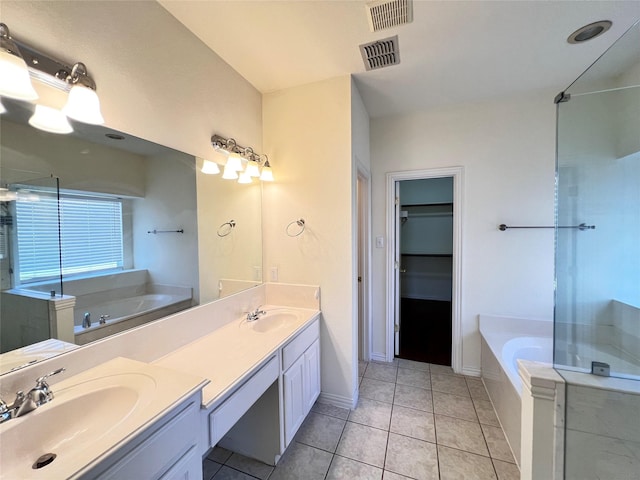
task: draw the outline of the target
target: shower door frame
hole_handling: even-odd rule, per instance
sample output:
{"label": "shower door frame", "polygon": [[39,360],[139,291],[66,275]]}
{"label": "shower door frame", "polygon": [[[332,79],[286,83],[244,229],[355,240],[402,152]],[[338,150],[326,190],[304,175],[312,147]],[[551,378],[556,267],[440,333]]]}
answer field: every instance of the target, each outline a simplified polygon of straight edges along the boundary
{"label": "shower door frame", "polygon": [[456,373],[463,373],[462,350],[461,294],[462,276],[462,235],[463,187],[464,167],[460,166],[407,171],[388,172],[386,176],[386,194],[387,204],[386,213],[387,243],[386,294],[386,338],[386,361],[393,361],[395,353],[395,326],[398,313],[398,305],[399,299],[397,293],[399,283],[399,268],[400,262],[396,249],[396,185],[399,181],[453,177],[453,241],[452,282],[452,350],[451,366]]}

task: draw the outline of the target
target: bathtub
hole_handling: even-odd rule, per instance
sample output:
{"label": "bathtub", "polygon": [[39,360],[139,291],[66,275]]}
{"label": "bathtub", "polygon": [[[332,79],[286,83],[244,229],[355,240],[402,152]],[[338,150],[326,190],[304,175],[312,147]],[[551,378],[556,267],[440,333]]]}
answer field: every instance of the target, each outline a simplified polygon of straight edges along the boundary
{"label": "bathtub", "polygon": [[[146,293],[142,295],[104,302],[75,309],[74,314],[74,328],[75,344],[82,345],[106,337],[174,313],[190,307],[192,302],[191,294]],[[85,312],[91,314],[91,326],[87,328],[81,327]],[[100,324],[101,315],[108,315],[104,324]]]}
{"label": "bathtub", "polygon": [[482,378],[516,460],[520,465],[521,423],[521,402],[522,384],[518,371],[517,359],[522,359],[551,364],[553,360],[553,321],[533,320],[520,318],[480,315],[479,320],[481,339]]}

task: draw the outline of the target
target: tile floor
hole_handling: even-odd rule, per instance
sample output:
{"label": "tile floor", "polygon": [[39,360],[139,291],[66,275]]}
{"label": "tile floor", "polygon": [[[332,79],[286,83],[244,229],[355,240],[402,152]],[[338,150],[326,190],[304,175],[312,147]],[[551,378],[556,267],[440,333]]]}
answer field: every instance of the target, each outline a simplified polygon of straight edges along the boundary
{"label": "tile floor", "polygon": [[334,480],[338,479],[357,480],[448,480],[452,479],[475,480],[518,480],[520,475],[483,385],[479,379],[454,374],[452,368],[399,359],[392,363],[360,362],[360,398],[356,409],[350,410],[317,403],[310,413],[276,468],[217,447],[203,460],[204,480]]}

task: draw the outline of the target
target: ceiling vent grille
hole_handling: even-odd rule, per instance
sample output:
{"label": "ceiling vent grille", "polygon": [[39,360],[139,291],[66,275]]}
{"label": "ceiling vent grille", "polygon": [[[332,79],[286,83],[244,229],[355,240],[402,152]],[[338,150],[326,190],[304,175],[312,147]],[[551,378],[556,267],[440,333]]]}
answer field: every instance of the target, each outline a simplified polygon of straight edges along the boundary
{"label": "ceiling vent grille", "polygon": [[372,32],[374,32],[412,22],[413,18],[413,0],[377,0],[366,4],[368,16],[369,26]]}
{"label": "ceiling vent grille", "polygon": [[360,51],[367,71],[382,68],[400,63],[400,59],[398,47],[398,35],[384,39],[371,43],[360,45]]}

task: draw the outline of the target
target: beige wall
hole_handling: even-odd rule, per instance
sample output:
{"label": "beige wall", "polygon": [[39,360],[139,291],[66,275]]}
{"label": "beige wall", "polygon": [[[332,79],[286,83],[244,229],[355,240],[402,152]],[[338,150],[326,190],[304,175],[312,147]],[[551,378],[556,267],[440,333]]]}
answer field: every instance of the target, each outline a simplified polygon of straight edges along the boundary
{"label": "beige wall", "polygon": [[[353,351],[354,345],[353,262],[351,114],[351,80],[348,75],[324,81],[264,95],[263,108],[264,142],[265,150],[273,160],[273,168],[278,181],[264,186],[264,230],[266,279],[272,266],[278,268],[279,281],[287,283],[317,284],[321,286],[323,320],[321,333],[322,355],[322,392],[334,401],[348,403],[352,402],[356,385],[354,376]],[[286,224],[300,218],[305,218],[306,228],[303,234],[295,238],[288,237],[285,233]]]}
{"label": "beige wall", "polygon": [[[371,123],[371,157],[373,180],[373,236],[386,236],[385,212],[386,206],[386,176],[388,172],[459,166],[464,166],[464,181],[462,223],[462,332],[463,368],[466,373],[478,373],[480,368],[480,338],[477,325],[477,314],[490,314],[551,319],[553,308],[553,230],[511,230],[501,233],[496,227],[502,223],[513,225],[553,225],[554,214],[555,107],[553,103],[554,91],[481,103],[455,106],[401,116],[373,119]],[[385,248],[373,250],[373,354],[386,356]]]}

